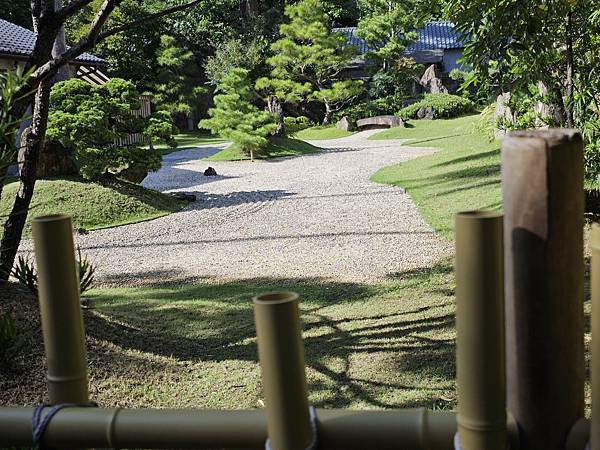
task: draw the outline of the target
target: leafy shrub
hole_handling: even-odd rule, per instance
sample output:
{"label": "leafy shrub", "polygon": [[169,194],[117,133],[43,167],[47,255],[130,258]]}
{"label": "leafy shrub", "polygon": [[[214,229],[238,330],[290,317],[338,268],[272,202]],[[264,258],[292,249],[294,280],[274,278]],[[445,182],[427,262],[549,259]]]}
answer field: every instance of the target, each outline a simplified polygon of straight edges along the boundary
{"label": "leafy shrub", "polygon": [[393,115],[398,109],[402,108],[407,100],[407,98],[402,96],[389,96],[360,103],[344,109],[335,115],[335,121],[340,120],[342,117],[347,116],[354,121],[365,118],[382,115]]}
{"label": "leafy shrub", "polygon": [[82,257],[81,252],[79,247],[77,247],[77,261],[79,278],[80,288],[80,294],[82,294],[89,290],[93,286],[95,279],[95,272],[96,268],[86,257]]}
{"label": "leafy shrub", "polygon": [[160,141],[164,141],[169,147],[173,149],[177,147],[177,143],[174,137],[179,131],[172,123],[171,118],[171,113],[164,110],[153,113],[147,120],[147,126],[145,132],[152,139],[156,139]]}
{"label": "leafy shrub", "polygon": [[[38,294],[38,278],[36,269],[34,263],[27,257],[19,256],[11,275],[15,278],[31,292],[37,296]],[[77,247],[77,256],[76,261],[79,278],[80,294],[82,294],[89,290],[93,285],[95,280],[95,273],[96,267],[85,257],[81,255],[80,247]]]}
{"label": "leafy shrub", "polygon": [[493,103],[484,108],[476,120],[473,126],[473,132],[475,133],[484,135],[491,141],[495,140],[494,129],[494,114],[496,105]]}
{"label": "leafy shrub", "polygon": [[296,117],[285,117],[284,120],[286,131],[290,136],[298,132],[308,128],[312,126],[312,124],[309,118],[305,116],[300,116]]}
{"label": "leafy shrub", "polygon": [[[143,171],[156,170],[160,168],[161,152],[153,148],[145,149],[135,145],[129,146],[118,145],[114,143],[130,134],[144,132],[147,125],[146,120],[132,115],[130,111],[140,107],[140,97],[132,83],[118,78],[114,78],[102,86],[94,86],[82,80],[72,79],[57,83],[51,90],[51,109],[48,120],[47,141],[56,141],[66,148],[73,150],[74,158],[80,168],[81,175],[88,179],[97,179],[109,173],[118,175],[128,169]],[[149,130],[151,135],[165,140],[169,140],[168,131],[175,131],[170,124],[170,118],[163,115],[155,115],[150,119]]]}
{"label": "leafy shrub", "polygon": [[417,118],[418,111],[422,108],[432,108],[434,112],[434,118],[451,118],[466,114],[474,111],[474,104],[469,100],[455,95],[440,93],[434,94],[426,94],[424,98],[418,102],[401,109],[397,114],[404,119],[412,119]]}
{"label": "leafy shrub", "polygon": [[596,143],[590,143],[585,146],[584,151],[584,162],[585,178],[591,180],[596,181],[600,180],[600,144]]}
{"label": "leafy shrub", "polygon": [[13,267],[12,276],[16,279],[31,292],[36,295],[38,294],[38,280],[36,270],[32,262],[30,262],[28,257],[19,256],[14,268]]}

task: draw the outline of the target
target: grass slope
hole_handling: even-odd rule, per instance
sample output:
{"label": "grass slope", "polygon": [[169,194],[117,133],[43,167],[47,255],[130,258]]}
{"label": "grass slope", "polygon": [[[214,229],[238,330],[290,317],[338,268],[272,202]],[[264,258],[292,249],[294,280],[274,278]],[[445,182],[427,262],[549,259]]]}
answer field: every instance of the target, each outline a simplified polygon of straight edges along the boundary
{"label": "grass slope", "polygon": [[163,143],[155,145],[156,148],[162,150],[163,154],[168,154],[177,151],[193,148],[204,145],[225,143],[226,140],[202,131],[192,131],[190,132],[184,132],[179,134],[174,137],[178,145],[176,148],[172,148]]}
{"label": "grass slope", "polygon": [[[295,290],[300,294],[311,405],[321,407],[374,408],[419,407],[448,409],[455,407],[454,327],[453,277],[451,265],[447,262],[433,269],[420,269],[397,274],[390,281],[374,286],[313,280],[259,279],[250,281],[201,284],[183,281],[174,285],[113,289],[98,289],[91,291],[85,313],[92,398],[104,406],[143,407],[260,408],[264,399],[260,380],[251,297],[261,292],[278,289]],[[0,364],[0,404],[37,404],[45,393],[41,337],[34,319],[19,318],[20,335],[24,337],[8,354],[10,364]]]}
{"label": "grass slope", "polygon": [[[294,156],[319,152],[319,148],[300,140],[288,138],[272,138],[269,143],[256,157],[256,159],[268,159],[289,156]],[[212,161],[232,161],[249,160],[249,155],[242,151],[235,145],[231,145],[216,154],[204,159]]]}
{"label": "grass slope", "polygon": [[[182,208],[183,204],[169,196],[143,187],[139,185],[116,180],[102,184],[86,182],[76,179],[47,179],[37,181],[25,229],[25,235],[30,236],[30,220],[36,216],[59,213],[64,213],[72,216],[75,228],[90,230],[137,222],[151,219],[166,215]],[[12,206],[12,201],[18,188],[18,182],[10,182],[4,188],[0,202],[0,217],[6,217]]]}
{"label": "grass slope", "polygon": [[439,147],[441,151],[435,154],[418,158],[401,164],[383,168],[374,174],[371,179],[376,182],[396,185],[406,190],[411,196],[421,213],[430,225],[445,238],[453,239],[453,214],[458,211],[478,209],[487,209],[496,210],[501,208],[500,163],[500,142],[490,142],[484,135],[473,132],[473,127],[477,116],[466,116],[455,119],[413,121],[414,128],[393,128],[374,135],[369,139],[410,139],[405,145],[420,147]]}
{"label": "grass slope", "polygon": [[316,126],[305,129],[295,133],[293,137],[298,139],[307,140],[324,140],[340,138],[352,135],[353,133],[336,128],[335,125],[330,125],[328,126]]}

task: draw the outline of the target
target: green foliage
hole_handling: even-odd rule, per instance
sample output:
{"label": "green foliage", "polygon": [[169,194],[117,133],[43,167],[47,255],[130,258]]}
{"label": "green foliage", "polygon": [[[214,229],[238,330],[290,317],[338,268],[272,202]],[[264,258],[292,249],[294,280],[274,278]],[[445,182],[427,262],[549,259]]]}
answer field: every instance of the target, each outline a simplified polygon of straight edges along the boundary
{"label": "green foliage", "polygon": [[474,105],[470,100],[450,94],[437,93],[435,94],[426,94],[422,100],[399,110],[398,115],[405,119],[412,119],[417,118],[417,112],[422,108],[433,108],[434,114],[434,118],[451,118],[460,116],[474,111]]}
{"label": "green foliage", "polygon": [[0,170],[4,169],[14,162],[17,150],[16,145],[16,135],[23,118],[15,116],[13,110],[13,105],[18,98],[16,96],[19,90],[32,74],[32,71],[24,73],[22,68],[20,67],[15,70],[10,70],[0,74]]}
{"label": "green foliage", "polygon": [[[38,295],[38,279],[36,267],[29,257],[23,256],[19,256],[11,274],[20,283],[36,296]],[[86,257],[82,257],[79,246],[77,248],[76,267],[79,279],[80,293],[81,295],[93,286],[96,266],[89,261]],[[0,332],[1,334],[1,325]],[[1,343],[1,335],[0,340]]]}
{"label": "green foliage", "polygon": [[300,116],[296,117],[285,117],[284,122],[286,130],[289,135],[293,135],[298,132],[305,129],[309,128],[313,125],[308,117],[304,116]]}
{"label": "green foliage", "polygon": [[406,96],[411,95],[413,86],[415,82],[423,72],[424,69],[422,65],[416,63],[413,58],[401,57],[392,62],[386,70],[380,69],[372,76],[369,85],[369,96],[373,98],[379,98],[393,95],[400,96]]}
{"label": "green foliage", "polygon": [[0,3],[1,14],[1,18],[10,22],[19,25],[28,29],[32,29],[31,1],[27,0],[5,0]]}
{"label": "green foliage", "polygon": [[343,116],[347,116],[354,121],[365,118],[382,115],[393,115],[397,111],[403,108],[406,97],[394,95],[392,96],[388,96],[364,102],[348,107],[335,114],[335,120],[340,120]]}
{"label": "green foliage", "polygon": [[25,287],[32,293],[37,296],[38,292],[38,280],[36,270],[33,262],[28,257],[22,256],[19,256],[11,274],[15,279]]}
{"label": "green foliage", "polygon": [[[139,107],[140,103],[139,95],[132,83],[118,78],[114,78],[102,86],[95,86],[78,79],[72,79],[58,83],[52,89],[50,102],[51,109],[48,121],[47,139],[60,142],[64,147],[73,150],[75,159],[80,168],[81,175],[87,179],[97,179],[108,173],[118,174],[127,169],[144,171],[160,169],[161,157],[160,151],[152,149],[144,149],[137,146],[116,146],[115,142],[131,133],[144,131],[145,121],[132,115],[131,110]],[[159,118],[151,124],[152,133],[163,127]]]}
{"label": "green foliage", "polygon": [[591,181],[598,182],[600,179],[600,144],[596,143],[588,143],[584,148],[584,162],[585,178]]}
{"label": "green foliage", "polygon": [[78,272],[80,288],[80,294],[84,295],[83,294],[94,286],[96,266],[89,261],[86,256],[82,256],[81,251],[79,245],[77,248],[77,258],[76,260]]}
{"label": "green foliage", "polygon": [[153,101],[160,109],[168,111],[174,117],[181,116],[186,118],[190,116],[199,102],[200,96],[207,90],[200,85],[201,81],[199,70],[192,52],[182,47],[173,36],[163,35],[160,38],[160,45],[157,51],[157,60],[158,68],[155,82],[151,84],[150,89],[152,93]]}
{"label": "green foliage", "polygon": [[156,139],[165,143],[172,149],[176,148],[178,144],[174,136],[178,134],[179,130],[172,123],[171,114],[167,111],[155,111],[147,120],[147,124],[145,132],[151,139]]}
{"label": "green foliage", "polygon": [[419,0],[359,0],[359,6],[362,14],[355,34],[365,40],[371,50],[368,56],[378,61],[381,67],[387,70],[393,62],[401,58],[405,49],[416,37],[416,29],[424,19],[418,12]]}
{"label": "green foliage", "polygon": [[204,64],[204,70],[210,83],[215,86],[219,85],[223,78],[234,68],[243,68],[249,70],[250,73],[254,72],[264,61],[265,44],[256,39],[249,42],[244,42],[238,38],[233,38],[227,40],[219,45],[213,55],[207,58]]}
{"label": "green foliage", "polygon": [[276,127],[273,116],[267,112],[261,110],[252,103],[258,96],[251,86],[246,69],[236,68],[223,78],[218,88],[219,94],[214,97],[215,107],[209,110],[210,119],[201,120],[199,126],[209,130],[213,133],[230,140],[243,151],[249,153],[251,159],[255,158],[254,154],[268,143],[267,137]]}
{"label": "green foliage", "polygon": [[473,133],[483,136],[487,136],[490,142],[495,139],[494,132],[494,117],[495,109],[496,105],[493,103],[488,105],[483,109],[478,117],[475,121],[473,127]]}
{"label": "green foliage", "polygon": [[[285,13],[290,22],[280,25],[281,38],[270,46],[273,56],[267,60],[271,68],[271,88],[277,96],[286,101],[304,99],[312,99],[324,104],[325,108],[324,123],[328,123],[333,113],[355,98],[362,90],[362,82],[354,80],[341,80],[340,74],[356,54],[355,47],[345,45],[347,39],[340,33],[332,33],[331,28],[331,19],[327,16],[322,0],[303,0],[295,4],[286,6]],[[268,88],[269,82],[261,79],[260,88]],[[314,91],[309,95],[309,88]]]}

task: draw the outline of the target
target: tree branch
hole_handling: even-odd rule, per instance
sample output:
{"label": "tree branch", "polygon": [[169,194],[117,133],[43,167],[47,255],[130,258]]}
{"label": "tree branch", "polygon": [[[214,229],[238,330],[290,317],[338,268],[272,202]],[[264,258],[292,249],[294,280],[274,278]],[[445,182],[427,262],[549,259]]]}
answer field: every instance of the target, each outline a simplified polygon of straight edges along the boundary
{"label": "tree branch", "polygon": [[136,20],[100,33],[102,27],[110,14],[118,5],[123,0],[105,0],[91,25],[87,35],[83,38],[75,45],[71,47],[62,55],[51,60],[37,69],[32,76],[29,83],[23,87],[23,91],[28,91],[38,83],[43,80],[53,76],[60,67],[75,59],[83,53],[92,49],[99,42],[111,36],[136,27],[150,23],[168,15],[188,9],[200,3],[202,0],[195,0],[191,2],[169,8],[163,10]]}
{"label": "tree branch", "polygon": [[63,22],[80,11],[83,8],[92,2],[94,0],[74,0],[69,3],[63,7],[61,9],[58,13]]}

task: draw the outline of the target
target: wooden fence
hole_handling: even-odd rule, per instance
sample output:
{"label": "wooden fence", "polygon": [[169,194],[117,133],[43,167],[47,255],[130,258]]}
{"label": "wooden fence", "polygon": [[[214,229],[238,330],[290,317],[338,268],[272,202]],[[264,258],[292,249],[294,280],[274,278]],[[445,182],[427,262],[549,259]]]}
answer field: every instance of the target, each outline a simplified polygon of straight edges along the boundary
{"label": "wooden fence", "polygon": [[[580,134],[571,130],[512,133],[502,144],[504,216],[494,212],[467,212],[456,215],[457,376],[458,412],[415,410],[363,411],[313,409],[309,405],[297,294],[283,292],[264,294],[254,299],[258,347],[267,411],[162,410],[89,407],[87,367],[70,217],[60,215],[34,219],[33,230],[39,277],[39,293],[47,363],[50,406],[34,408],[0,408],[0,446],[100,447],[137,448],[264,448],[278,450],[330,449],[477,450],[533,449],[556,450],[600,449],[600,419],[593,419],[590,445],[590,422],[584,418],[584,378],[583,253],[582,246],[583,212],[582,140]],[[593,331],[600,329],[600,228],[595,227],[592,234],[592,265]],[[592,345],[593,418],[597,416],[600,402],[600,339],[594,334]]]}

